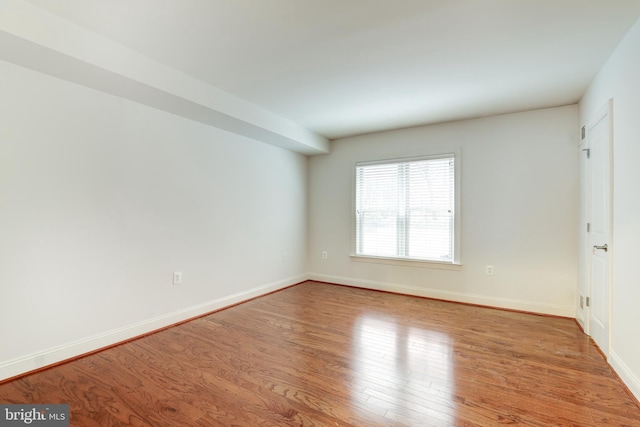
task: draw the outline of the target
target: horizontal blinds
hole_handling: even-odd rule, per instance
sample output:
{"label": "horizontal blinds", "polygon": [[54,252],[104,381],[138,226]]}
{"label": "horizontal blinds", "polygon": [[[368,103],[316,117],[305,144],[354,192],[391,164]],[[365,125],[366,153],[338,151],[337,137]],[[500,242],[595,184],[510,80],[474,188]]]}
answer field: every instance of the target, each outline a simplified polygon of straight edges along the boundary
{"label": "horizontal blinds", "polygon": [[444,261],[453,262],[455,178],[453,157],[409,161],[389,162],[381,164],[356,164],[356,254],[363,255]]}

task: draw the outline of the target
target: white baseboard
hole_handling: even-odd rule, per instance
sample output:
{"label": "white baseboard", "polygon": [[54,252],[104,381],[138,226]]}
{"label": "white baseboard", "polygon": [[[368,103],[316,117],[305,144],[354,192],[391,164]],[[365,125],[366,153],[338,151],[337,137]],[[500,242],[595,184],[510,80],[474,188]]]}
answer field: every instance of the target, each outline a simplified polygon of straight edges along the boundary
{"label": "white baseboard", "polygon": [[184,321],[246,301],[287,287],[307,280],[308,276],[304,274],[268,284],[235,294],[193,306],[117,329],[58,346],[42,351],[0,363],[0,381],[89,353],[160,329]]}
{"label": "white baseboard", "polygon": [[633,372],[612,349],[609,356],[609,362],[621,379],[633,394],[636,399],[640,401],[640,379]]}
{"label": "white baseboard", "polygon": [[576,320],[585,333],[587,332],[586,328],[586,324],[584,316],[584,312],[578,308],[577,310],[576,308]]}
{"label": "white baseboard", "polygon": [[491,297],[452,291],[446,291],[408,285],[374,281],[335,276],[315,273],[309,273],[308,278],[312,280],[363,288],[444,300],[500,308],[543,314],[573,318],[575,318],[576,314],[575,307],[550,304],[544,304],[505,298]]}

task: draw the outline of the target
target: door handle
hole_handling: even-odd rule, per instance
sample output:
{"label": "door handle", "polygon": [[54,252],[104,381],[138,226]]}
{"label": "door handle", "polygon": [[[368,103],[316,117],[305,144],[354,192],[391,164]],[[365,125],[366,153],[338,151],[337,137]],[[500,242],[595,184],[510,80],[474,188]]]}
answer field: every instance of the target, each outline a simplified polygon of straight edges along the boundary
{"label": "door handle", "polygon": [[606,252],[608,251],[608,246],[609,245],[605,244],[601,246],[595,245],[593,247],[594,250],[602,250]]}

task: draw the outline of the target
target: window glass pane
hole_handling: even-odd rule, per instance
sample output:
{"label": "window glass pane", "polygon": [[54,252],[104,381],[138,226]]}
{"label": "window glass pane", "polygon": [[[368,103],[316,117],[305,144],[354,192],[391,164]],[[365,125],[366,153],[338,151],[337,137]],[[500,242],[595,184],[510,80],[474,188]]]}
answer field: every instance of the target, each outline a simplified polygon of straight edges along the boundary
{"label": "window glass pane", "polygon": [[408,240],[408,257],[448,261],[452,261],[454,184],[453,159],[445,158],[414,162],[410,164],[409,189],[409,212],[407,236]]}
{"label": "window glass pane", "polygon": [[366,212],[363,217],[362,248],[361,253],[370,255],[381,256],[396,256],[397,244],[397,216],[392,212],[386,212]]}
{"label": "window glass pane", "polygon": [[397,164],[376,165],[358,168],[357,177],[357,219],[359,232],[357,238],[358,253],[380,256],[395,256],[397,243],[398,187]]}

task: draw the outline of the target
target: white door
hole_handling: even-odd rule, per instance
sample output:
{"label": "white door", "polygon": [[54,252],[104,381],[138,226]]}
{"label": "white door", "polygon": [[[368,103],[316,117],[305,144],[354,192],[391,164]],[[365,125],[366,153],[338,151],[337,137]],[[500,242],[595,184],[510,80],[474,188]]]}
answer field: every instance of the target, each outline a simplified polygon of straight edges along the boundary
{"label": "white door", "polygon": [[587,138],[589,143],[590,199],[590,223],[589,244],[591,252],[590,267],[590,283],[589,326],[589,333],[608,358],[609,353],[610,335],[611,268],[610,257],[612,249],[611,240],[611,141],[610,133],[611,102],[587,129]]}

